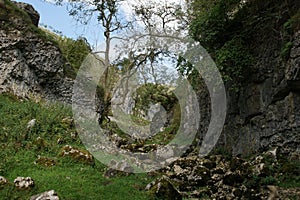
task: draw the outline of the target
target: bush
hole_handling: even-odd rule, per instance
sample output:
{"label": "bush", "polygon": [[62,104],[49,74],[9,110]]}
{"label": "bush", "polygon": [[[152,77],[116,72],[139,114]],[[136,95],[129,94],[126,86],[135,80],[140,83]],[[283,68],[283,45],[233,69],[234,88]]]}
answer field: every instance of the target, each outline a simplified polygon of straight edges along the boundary
{"label": "bush", "polygon": [[225,43],[220,49],[216,51],[216,63],[222,75],[225,82],[233,82],[230,87],[229,89],[234,89],[232,90],[238,91],[244,78],[245,73],[249,70],[249,65],[250,67],[253,62],[254,58],[253,57],[249,51],[244,41],[241,37],[236,37],[231,40]]}
{"label": "bush", "polygon": [[76,40],[62,36],[63,37],[58,37],[57,40],[59,46],[64,56],[71,66],[75,71],[76,72],[78,71],[82,63],[86,57],[91,51],[91,48],[86,39],[81,37]]}
{"label": "bush", "polygon": [[149,108],[150,104],[154,104],[159,103],[168,111],[174,106],[177,101],[177,99],[175,95],[171,92],[170,91],[171,88],[162,85],[150,83],[148,83],[138,88],[136,92],[135,101],[136,102],[134,110],[136,116],[139,116],[139,112],[143,111],[147,111],[148,107]]}

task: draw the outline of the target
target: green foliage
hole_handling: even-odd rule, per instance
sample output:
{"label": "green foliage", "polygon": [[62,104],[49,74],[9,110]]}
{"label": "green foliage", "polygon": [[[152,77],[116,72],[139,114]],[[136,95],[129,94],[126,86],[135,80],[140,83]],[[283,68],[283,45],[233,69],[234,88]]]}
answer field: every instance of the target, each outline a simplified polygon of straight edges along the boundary
{"label": "green foliage", "polygon": [[238,91],[240,87],[245,74],[253,62],[253,58],[251,54],[245,44],[245,43],[242,38],[238,37],[237,37],[227,42],[218,50],[216,50],[216,63],[222,75],[224,81],[227,82],[232,82],[230,89],[232,89],[236,91]]}
{"label": "green foliage", "polygon": [[292,43],[292,37],[296,30],[299,30],[300,19],[299,8],[291,8],[297,5],[291,1],[280,1],[276,0],[266,1],[251,0],[244,3],[238,0],[211,0],[207,1],[201,0],[193,0],[191,8],[192,9],[191,16],[190,35],[202,45],[209,52],[216,63],[220,71],[227,86],[234,91],[239,91],[245,77],[249,72],[250,67],[254,64],[256,55],[254,56],[255,48],[261,44],[251,44],[253,37],[259,37],[257,33],[263,34],[262,37],[271,37],[278,38],[282,43],[281,55],[284,59],[288,59]]}
{"label": "green foliage", "polygon": [[283,40],[282,44],[283,43],[280,54],[283,59],[286,60],[289,58],[290,53],[293,43],[293,36],[294,32],[300,29],[300,10],[299,8],[298,12],[289,19],[283,24],[282,32],[284,33],[282,34]]}
{"label": "green foliage", "polygon": [[[249,47],[246,41],[248,33],[241,30],[243,27],[241,22],[247,13],[246,8],[242,7],[241,2],[237,0],[218,0],[205,2],[201,0],[194,0],[193,3],[195,9],[193,14],[195,19],[191,21],[190,30],[190,35],[192,35],[195,40],[199,41],[202,46],[204,46],[214,59],[222,75],[223,79],[227,85],[230,85],[229,89],[238,92],[243,79],[244,75],[252,64],[254,59],[252,55]],[[189,76],[196,76],[193,73]]]}
{"label": "green foliage", "polygon": [[[197,0],[193,2],[196,10],[194,12],[195,18],[192,22],[190,28],[190,34],[206,48],[210,51],[216,49],[220,48],[229,37],[233,30],[229,29],[233,21],[230,17],[229,13],[236,9],[240,2],[239,0],[229,0],[207,1]],[[200,5],[198,4],[203,4],[200,6],[206,8],[198,10]]]}
{"label": "green foliage", "polygon": [[232,158],[232,154],[229,150],[224,147],[217,147],[213,149],[211,153],[211,155],[219,155],[223,156],[226,160],[230,161]]}
{"label": "green foliage", "polygon": [[281,57],[285,58],[283,59],[288,59],[288,57],[289,57],[292,46],[293,43],[291,41],[287,41],[283,46],[280,53],[281,55]]}
{"label": "green foliage", "polygon": [[262,176],[252,176],[252,177],[246,180],[244,184],[245,184],[246,187],[253,189],[258,189],[262,187],[262,186],[271,185],[277,185],[278,183],[278,179],[276,177],[272,176],[260,177]]}
{"label": "green foliage", "polygon": [[252,176],[251,178],[244,183],[247,188],[256,189],[260,187],[260,182],[261,178],[257,176]]}
{"label": "green foliage", "polygon": [[90,46],[85,38],[79,38],[76,40],[62,36],[61,36],[57,38],[57,40],[58,44],[64,56],[76,73],[80,67],[82,63],[86,57],[91,51],[91,47]]}
{"label": "green foliage", "polygon": [[261,179],[261,185],[277,185],[278,182],[276,178],[272,176],[268,176]]}
{"label": "green foliage", "polygon": [[170,110],[177,101],[177,99],[175,95],[170,91],[170,88],[163,85],[150,83],[148,83],[138,88],[136,92],[135,102],[136,102],[134,110],[136,116],[138,116],[140,111],[146,111],[149,107],[152,104],[159,103],[168,111]]}
{"label": "green foliage", "polygon": [[299,187],[300,187],[300,161],[298,160],[288,160],[284,159],[280,161],[280,167],[277,171],[283,175],[279,177],[279,186],[286,188]]}

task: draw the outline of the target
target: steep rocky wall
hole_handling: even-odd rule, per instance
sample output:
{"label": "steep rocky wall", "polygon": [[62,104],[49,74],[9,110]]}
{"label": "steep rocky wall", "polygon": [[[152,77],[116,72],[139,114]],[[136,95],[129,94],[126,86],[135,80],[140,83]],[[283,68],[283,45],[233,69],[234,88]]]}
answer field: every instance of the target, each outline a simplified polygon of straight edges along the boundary
{"label": "steep rocky wall", "polygon": [[11,2],[8,6],[9,14],[1,18],[0,25],[0,93],[7,92],[11,92],[18,96],[28,98],[35,98],[42,97],[48,100],[56,100],[68,103],[71,103],[72,89],[73,80],[64,76],[64,69],[65,61],[58,47],[51,41],[45,37],[45,35],[35,27],[38,23],[39,15],[30,5],[22,3],[16,3],[17,6],[25,10],[27,13],[17,10]]}
{"label": "steep rocky wall", "polygon": [[247,154],[278,146],[282,151],[285,149],[289,152],[297,151],[300,153],[300,88],[299,80],[300,58],[300,30],[293,35],[293,43],[288,60],[286,61],[280,56],[281,42],[273,38],[268,39],[263,37],[258,37],[261,42],[261,46],[256,49],[259,58],[257,62],[251,70],[250,76],[244,84],[239,97],[235,99],[235,102],[229,102],[228,123],[224,130],[223,141],[226,145],[225,137],[227,139],[234,154]]}
{"label": "steep rocky wall", "polygon": [[[239,30],[237,35],[244,31],[247,33],[247,43],[254,58],[252,65],[247,67],[245,77],[238,92],[230,90],[231,85],[227,82],[227,115],[225,124],[221,136],[215,149],[226,151],[235,155],[240,155],[245,156],[276,148],[288,157],[300,159],[300,48],[300,30],[299,13],[300,3],[291,1],[293,10],[288,9],[289,4],[284,1],[279,1],[273,0],[272,8],[263,6],[259,10],[255,9],[254,19],[248,17],[240,22],[248,25],[243,26],[248,30]],[[210,122],[210,104],[209,95],[203,83],[199,82],[200,87],[198,94],[201,115],[199,135],[201,142]],[[294,19],[292,31],[287,32],[286,27],[289,27],[292,18]],[[267,5],[268,1],[263,3]]]}
{"label": "steep rocky wall", "polygon": [[[300,71],[300,31],[295,29],[292,37],[292,44],[289,54],[285,56],[281,55],[284,47],[284,42],[282,38],[283,33],[278,21],[274,18],[273,20],[277,26],[271,26],[267,29],[257,30],[253,35],[251,41],[247,41],[253,46],[253,53],[256,59],[252,66],[249,66],[246,79],[243,83],[239,93],[231,92],[228,89],[228,107],[226,123],[217,147],[224,147],[235,155],[247,155],[263,151],[277,147],[284,153],[290,157],[300,153]],[[202,108],[203,112],[207,112],[208,108]],[[202,92],[200,96],[205,96],[206,92]],[[205,121],[201,124],[207,124],[207,120]]]}

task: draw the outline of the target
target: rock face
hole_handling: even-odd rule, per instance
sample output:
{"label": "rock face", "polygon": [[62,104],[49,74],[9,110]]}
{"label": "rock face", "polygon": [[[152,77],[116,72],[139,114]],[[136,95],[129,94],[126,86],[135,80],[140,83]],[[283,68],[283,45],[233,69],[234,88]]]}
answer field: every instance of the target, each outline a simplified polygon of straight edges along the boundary
{"label": "rock face", "polygon": [[[278,146],[286,151],[288,155],[292,152],[300,153],[300,119],[300,33],[299,28],[290,33],[291,40],[291,47],[288,55],[283,56],[283,51],[287,42],[280,37],[286,33],[282,30],[283,22],[273,19],[269,24],[273,31],[269,31],[264,28],[253,31],[251,36],[251,40],[247,41],[253,48],[254,63],[247,70],[247,74],[239,92],[228,91],[229,85],[227,85],[227,93],[228,105],[227,116],[225,125],[217,147],[221,147],[226,149],[234,155],[247,155],[264,151],[270,148]],[[206,132],[209,122],[210,105],[208,100],[203,103],[203,99],[209,99],[207,91],[203,90],[198,95],[200,100],[201,119],[200,123],[201,133]]]}
{"label": "rock face", "polygon": [[29,16],[32,22],[35,26],[38,26],[40,17],[39,13],[34,9],[32,5],[26,3],[20,2],[13,2],[16,6],[25,11]]}
{"label": "rock face", "polygon": [[72,79],[65,77],[64,72],[65,61],[58,47],[52,42],[36,27],[30,25],[31,21],[37,27],[39,18],[39,14],[34,10],[32,6],[24,3],[17,3],[15,4],[29,14],[26,15],[20,11],[15,11],[19,14],[8,13],[8,20],[4,20],[0,21],[0,26],[4,28],[0,28],[0,93],[7,92],[11,92],[18,96],[28,98],[38,98],[38,96],[43,97],[49,100],[58,100],[64,102],[70,103],[72,94]]}
{"label": "rock face", "polygon": [[[297,150],[299,154],[300,138],[299,132],[300,130],[300,96],[299,85],[300,53],[300,30],[294,36],[293,46],[292,47],[290,57],[287,62],[283,62],[280,57],[279,52],[274,51],[274,47],[262,47],[271,51],[268,59],[264,56],[264,63],[258,63],[260,68],[259,70],[253,72],[248,81],[243,87],[239,97],[235,99],[238,106],[238,114],[235,114],[233,108],[229,107],[229,113],[228,123],[224,130],[224,136],[231,141],[232,152],[235,154],[249,154],[259,150],[265,150],[271,147],[278,146],[282,148],[290,148],[291,152]],[[269,41],[269,46],[275,41]],[[267,71],[264,73],[261,71]]]}

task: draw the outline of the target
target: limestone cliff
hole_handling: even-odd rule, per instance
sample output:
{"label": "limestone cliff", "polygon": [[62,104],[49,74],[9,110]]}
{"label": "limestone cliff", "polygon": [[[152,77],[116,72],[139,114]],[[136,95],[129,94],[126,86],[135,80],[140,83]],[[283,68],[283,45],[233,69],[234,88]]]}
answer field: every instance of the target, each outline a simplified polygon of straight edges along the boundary
{"label": "limestone cliff", "polygon": [[47,35],[37,27],[39,19],[39,13],[36,12],[32,6],[24,3],[19,3],[6,1],[7,14],[2,10],[0,10],[0,64],[0,93],[7,92],[11,92],[18,96],[28,98],[33,98],[42,97],[48,100],[56,100],[68,103],[71,103],[72,89],[72,79],[65,76],[64,69],[66,65],[66,62],[62,55],[60,50],[53,40],[47,37]]}
{"label": "limestone cliff", "polygon": [[[300,153],[300,81],[300,75],[299,71],[300,67],[300,31],[297,31],[293,37],[292,47],[287,61],[282,60],[280,56],[280,42],[277,43],[271,39],[263,41],[261,49],[257,50],[261,57],[252,69],[251,74],[245,83],[238,98],[235,99],[238,106],[234,111],[230,106],[228,118],[228,124],[224,130],[224,132],[233,143],[231,146],[234,154],[246,154],[259,151],[266,150],[270,148],[278,146],[289,154],[295,151]],[[261,51],[265,49],[265,54]]]}
{"label": "limestone cliff", "polygon": [[[273,0],[265,2],[256,1],[256,5],[260,2],[259,9],[255,8],[243,18],[240,19],[239,27],[235,34],[239,36],[242,34],[246,39],[247,47],[254,57],[253,62],[245,69],[244,79],[238,92],[229,90],[230,84],[226,84],[227,90],[228,106],[226,122],[217,147],[230,152],[236,155],[247,155],[260,152],[277,147],[290,158],[296,155],[300,156],[300,38],[299,1],[283,1]],[[201,102],[202,119],[200,123],[202,129],[200,130],[201,134],[205,132],[205,128],[209,123],[209,117],[210,104]],[[208,99],[208,93],[202,88],[199,93],[200,99]]]}

